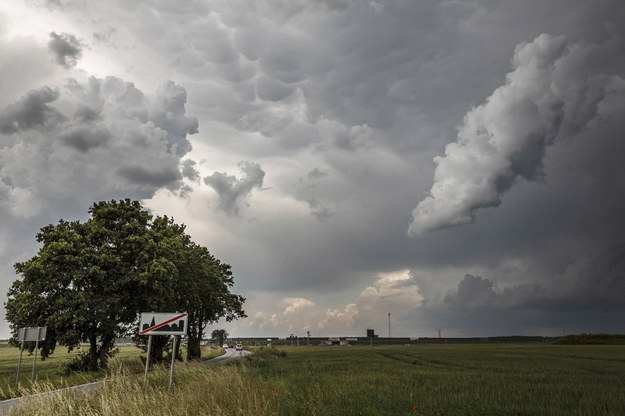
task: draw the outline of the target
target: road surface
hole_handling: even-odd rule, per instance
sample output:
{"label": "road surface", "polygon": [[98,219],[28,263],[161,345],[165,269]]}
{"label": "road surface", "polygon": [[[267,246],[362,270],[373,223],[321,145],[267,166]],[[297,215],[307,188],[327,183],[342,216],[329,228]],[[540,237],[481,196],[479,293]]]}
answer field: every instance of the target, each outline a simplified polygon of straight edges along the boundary
{"label": "road surface", "polygon": [[251,352],[246,350],[238,351],[232,348],[228,348],[230,349],[225,349],[225,354],[207,361],[212,362],[218,362],[230,360],[240,358],[245,356],[251,354]]}

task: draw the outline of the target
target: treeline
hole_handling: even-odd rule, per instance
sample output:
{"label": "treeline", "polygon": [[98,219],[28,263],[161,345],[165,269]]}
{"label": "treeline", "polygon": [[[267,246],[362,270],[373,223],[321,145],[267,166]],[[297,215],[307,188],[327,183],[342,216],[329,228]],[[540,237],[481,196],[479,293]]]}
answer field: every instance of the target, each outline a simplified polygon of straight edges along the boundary
{"label": "treeline", "polygon": [[[35,238],[42,245],[37,255],[26,261],[16,264],[15,268],[22,278],[15,281],[9,290],[6,305],[6,318],[10,323],[14,340],[20,327],[47,326],[47,339],[41,343],[41,354],[44,359],[52,353],[58,343],[71,350],[83,342],[89,343],[89,351],[81,356],[77,367],[90,370],[107,367],[108,359],[115,353],[114,344],[116,339],[137,332],[139,313],[148,311],[171,312],[179,311],[189,313],[187,359],[200,359],[200,342],[206,325],[223,317],[230,320],[245,316],[242,306],[245,299],[230,292],[233,282],[231,267],[217,259],[204,247],[194,243],[186,233],[184,225],[177,224],[167,216],[153,216],[141,207],[140,202],[127,200],[94,203],[89,210],[91,218],[84,222],[60,220],[57,224],[44,226]],[[169,337],[155,337],[152,358],[161,359]]]}
{"label": "treeline", "polygon": [[564,336],[552,342],[557,345],[625,345],[625,335],[609,334],[579,334],[577,335],[570,335]]}

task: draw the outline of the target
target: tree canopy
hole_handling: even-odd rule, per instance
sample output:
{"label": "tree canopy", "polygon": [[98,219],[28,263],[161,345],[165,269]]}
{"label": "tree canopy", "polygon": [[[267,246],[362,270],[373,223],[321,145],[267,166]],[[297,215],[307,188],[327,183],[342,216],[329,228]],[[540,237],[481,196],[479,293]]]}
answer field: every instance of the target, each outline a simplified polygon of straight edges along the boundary
{"label": "tree canopy", "polygon": [[227,338],[229,334],[228,333],[225,329],[216,329],[212,331],[211,336],[213,339],[217,339],[220,346],[221,347],[223,347],[224,342]]}
{"label": "tree canopy", "polygon": [[82,342],[88,342],[90,347],[86,359],[89,368],[106,367],[116,338],[136,332],[139,313],[148,311],[189,312],[188,358],[199,358],[201,338],[206,325],[223,317],[230,320],[245,316],[242,306],[245,299],[230,292],[233,282],[231,267],[215,258],[206,248],[196,244],[185,232],[185,226],[177,224],[169,217],[152,217],[138,202],[127,200],[94,203],[89,210],[91,218],[84,222],[63,220],[42,228],[35,238],[42,244],[37,256],[14,266],[21,279],[15,281],[9,290],[5,313],[15,336],[19,327],[48,326],[48,334],[41,351],[44,358],[53,352],[57,343],[72,349]]}

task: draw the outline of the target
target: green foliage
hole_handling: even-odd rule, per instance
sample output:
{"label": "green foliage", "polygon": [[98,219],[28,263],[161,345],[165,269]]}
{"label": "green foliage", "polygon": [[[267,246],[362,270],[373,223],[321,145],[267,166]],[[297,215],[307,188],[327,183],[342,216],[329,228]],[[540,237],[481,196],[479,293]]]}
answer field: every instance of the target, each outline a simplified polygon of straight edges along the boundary
{"label": "green foliage", "polygon": [[58,343],[71,350],[83,342],[89,343],[90,349],[79,365],[92,369],[106,368],[115,339],[136,331],[139,313],[147,311],[184,311],[189,313],[189,349],[191,358],[199,358],[200,350],[199,341],[207,324],[223,317],[229,320],[245,315],[242,309],[244,298],[229,292],[233,282],[230,266],[222,263],[211,255],[206,248],[196,245],[185,232],[185,226],[176,224],[166,216],[153,218],[138,202],[127,200],[94,203],[90,210],[91,218],[84,223],[63,221],[43,227],[36,237],[42,245],[36,257],[14,266],[23,279],[15,281],[9,290],[6,305],[6,317],[15,336],[19,327],[48,326],[48,334],[45,342],[41,343],[43,360],[52,353]]}
{"label": "green foliage", "polygon": [[217,339],[220,347],[222,347],[229,334],[228,333],[225,329],[214,329],[211,334],[211,338],[216,339]]}
{"label": "green foliage", "polygon": [[88,371],[96,371],[98,367],[94,368],[94,361],[91,356],[90,352],[84,350],[78,352],[73,358],[65,362],[62,369],[61,374],[66,376],[75,373],[80,373]]}

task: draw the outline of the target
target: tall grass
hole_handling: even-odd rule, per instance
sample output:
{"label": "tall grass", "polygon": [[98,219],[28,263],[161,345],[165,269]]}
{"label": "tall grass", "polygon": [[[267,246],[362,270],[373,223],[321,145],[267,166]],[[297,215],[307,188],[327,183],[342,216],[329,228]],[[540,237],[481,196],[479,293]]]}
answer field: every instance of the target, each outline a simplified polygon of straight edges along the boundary
{"label": "tall grass", "polygon": [[[143,374],[144,365],[140,357],[145,354],[142,350],[133,346],[125,346],[119,347],[119,351],[110,361],[108,370],[74,373],[67,374],[65,370],[65,364],[74,358],[79,353],[80,349],[67,353],[63,347],[57,347],[57,351],[43,362],[38,356],[35,376],[36,385],[31,384],[31,373],[33,357],[24,351],[21,371],[18,386],[15,382],[19,353],[19,349],[5,344],[0,346],[0,400],[18,397],[29,394],[33,389],[38,390],[45,389],[52,390],[63,387],[82,384],[104,379],[106,377],[116,373],[116,369],[123,366],[126,371]],[[206,360],[222,354],[223,350],[216,348],[202,347],[202,359]]]}
{"label": "tall grass", "polygon": [[[75,358],[80,348],[68,353],[63,347],[57,347],[56,352],[44,361],[38,355],[36,365],[35,380],[46,385],[51,389],[87,383],[104,378],[110,372],[102,371],[65,374],[65,363]],[[26,352],[23,353],[23,358],[18,386],[15,382],[19,353],[19,349],[5,344],[0,346],[0,400],[21,396],[32,387],[31,380],[33,357]],[[142,365],[140,358],[142,351],[135,347],[120,347],[119,352],[111,361],[113,366],[123,363],[126,368],[134,368],[137,372],[141,371]]]}
{"label": "tall grass", "polygon": [[[161,368],[150,374],[147,381],[123,370],[105,380],[100,388],[91,392],[83,393],[67,390],[40,396],[30,400],[18,408],[11,410],[7,415],[39,415],[43,416],[64,415],[105,415],[109,416],[122,415],[181,415],[277,415],[275,399],[264,390],[257,377],[253,377],[248,369],[226,366],[182,364],[177,366],[175,372],[175,383],[172,389],[168,389],[169,373],[167,369]],[[30,393],[37,393],[39,389],[46,390],[46,386],[36,387]]]}

